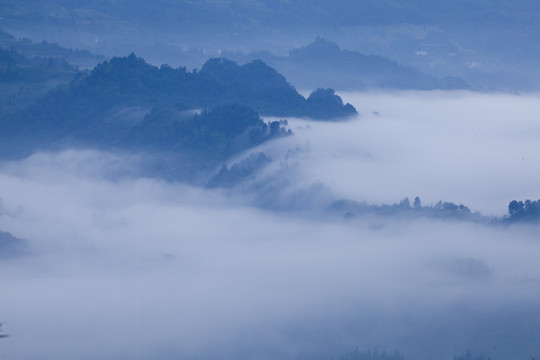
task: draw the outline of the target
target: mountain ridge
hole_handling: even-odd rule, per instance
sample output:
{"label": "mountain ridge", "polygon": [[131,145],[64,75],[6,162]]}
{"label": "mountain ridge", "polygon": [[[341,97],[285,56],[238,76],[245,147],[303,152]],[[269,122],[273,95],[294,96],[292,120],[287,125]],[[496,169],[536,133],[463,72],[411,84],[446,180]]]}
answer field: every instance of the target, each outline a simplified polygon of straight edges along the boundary
{"label": "mountain ridge", "polygon": [[426,74],[414,68],[402,65],[385,57],[378,55],[368,55],[355,51],[343,49],[336,43],[324,37],[316,37],[314,41],[305,46],[290,50],[287,56],[278,56],[266,51],[259,51],[246,54],[227,52],[225,54],[240,61],[245,62],[259,58],[271,65],[287,76],[293,83],[304,88],[325,87],[335,88],[341,90],[355,90],[378,89],[446,90],[471,89],[471,86],[459,77],[450,77],[440,78]]}

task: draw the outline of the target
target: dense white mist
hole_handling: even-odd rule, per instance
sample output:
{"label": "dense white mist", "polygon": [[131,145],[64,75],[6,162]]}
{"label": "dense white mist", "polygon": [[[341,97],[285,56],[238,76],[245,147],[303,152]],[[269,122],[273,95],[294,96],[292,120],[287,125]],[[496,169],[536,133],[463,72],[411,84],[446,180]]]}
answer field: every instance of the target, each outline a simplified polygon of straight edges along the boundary
{"label": "dense white mist", "polygon": [[540,170],[537,165],[540,161],[540,96],[535,95],[480,94],[464,92],[407,92],[391,94],[357,93],[341,94],[345,101],[354,104],[360,114],[359,118],[343,123],[310,123],[309,132],[293,127],[306,124],[302,121],[290,121],[298,138],[309,144],[310,157],[303,165],[307,178],[316,179],[329,186],[341,196],[376,203],[393,203],[405,197],[419,196],[426,205],[442,200],[464,204],[487,215],[505,215],[508,203],[514,199],[540,199],[538,184]]}
{"label": "dense white mist", "polygon": [[[408,359],[449,358],[468,349],[489,354],[495,359],[530,358],[539,354],[540,319],[538,305],[540,298],[539,228],[528,226],[498,227],[450,221],[367,219],[327,219],[252,207],[250,194],[207,190],[153,179],[126,176],[137,159],[91,151],[68,151],[57,154],[41,154],[0,166],[0,229],[30,242],[34,254],[0,263],[0,319],[10,337],[0,340],[0,359],[52,359],[330,359],[354,348],[400,349]],[[463,203],[483,212],[502,214],[509,200],[516,198],[538,198],[538,146],[533,142],[540,134],[538,99],[531,97],[443,93],[415,94],[351,94],[346,97],[363,115],[344,124],[291,120],[296,136],[264,145],[275,161],[254,181],[283,178],[284,190],[277,197],[280,202],[288,187],[300,188],[318,184],[339,196],[381,204],[419,195],[426,203],[441,199]]]}

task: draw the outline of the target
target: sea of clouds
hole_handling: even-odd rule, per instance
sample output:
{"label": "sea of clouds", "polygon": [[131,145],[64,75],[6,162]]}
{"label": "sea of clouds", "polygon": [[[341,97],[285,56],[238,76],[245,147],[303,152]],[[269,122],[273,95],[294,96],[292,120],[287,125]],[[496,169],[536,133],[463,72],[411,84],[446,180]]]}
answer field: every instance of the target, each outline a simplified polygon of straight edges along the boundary
{"label": "sea of clouds", "polygon": [[486,215],[504,216],[509,200],[540,197],[540,144],[540,103],[538,96],[452,92],[407,93],[346,93],[343,98],[357,107],[360,116],[345,122],[320,122],[297,119],[288,122],[295,135],[265,144],[255,151],[265,151],[274,161],[235,190],[211,190],[179,183],[130,175],[138,163],[137,157],[90,150],[68,150],[58,153],[42,153],[0,165],[0,229],[28,242],[31,254],[0,262],[0,320],[10,337],[0,340],[0,359],[300,359],[334,359],[353,349],[400,350],[407,359],[446,359],[469,350],[499,359],[524,359],[540,355],[540,261],[540,227],[528,225],[502,226],[443,220],[379,218],[375,216],[347,219],[308,210],[341,198],[380,204],[419,196],[426,205],[442,200],[462,203]]}

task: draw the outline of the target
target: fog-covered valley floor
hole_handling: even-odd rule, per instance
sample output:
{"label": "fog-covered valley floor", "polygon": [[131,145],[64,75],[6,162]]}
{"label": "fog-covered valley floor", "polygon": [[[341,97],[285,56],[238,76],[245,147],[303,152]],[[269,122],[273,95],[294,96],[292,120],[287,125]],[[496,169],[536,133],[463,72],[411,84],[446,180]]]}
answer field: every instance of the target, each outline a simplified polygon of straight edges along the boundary
{"label": "fog-covered valley floor", "polygon": [[538,187],[540,154],[537,140],[540,133],[540,104],[538,95],[516,95],[461,92],[403,92],[392,94],[368,93],[341,93],[344,101],[354,104],[360,114],[358,119],[342,123],[315,123],[307,133],[293,128],[297,136],[310,145],[310,156],[305,165],[307,177],[321,181],[343,196],[375,203],[392,203],[402,198],[419,196],[424,203],[434,203],[441,199],[464,204],[487,215],[505,215],[509,201],[516,198],[540,198]]}
{"label": "fog-covered valley floor", "polygon": [[[212,190],[158,179],[131,176],[138,162],[137,156],[71,149],[60,153],[39,153],[22,160],[0,164],[0,228],[29,243],[29,255],[0,261],[0,315],[9,338],[0,344],[0,359],[71,359],[334,359],[355,348],[399,351],[408,359],[449,359],[468,350],[497,359],[529,359],[540,356],[540,246],[538,225],[500,225],[452,220],[366,216],[347,218],[320,210],[339,198],[380,205],[418,196],[426,206],[440,200],[461,203],[487,216],[504,217],[510,200],[540,199],[540,144],[540,103],[538,95],[481,94],[462,92],[407,92],[399,93],[350,93],[341,95],[358,109],[360,116],[343,123],[288,119],[294,135],[268,142],[253,150],[266,152],[273,161],[236,188]],[[245,152],[230,163],[250,155]]]}

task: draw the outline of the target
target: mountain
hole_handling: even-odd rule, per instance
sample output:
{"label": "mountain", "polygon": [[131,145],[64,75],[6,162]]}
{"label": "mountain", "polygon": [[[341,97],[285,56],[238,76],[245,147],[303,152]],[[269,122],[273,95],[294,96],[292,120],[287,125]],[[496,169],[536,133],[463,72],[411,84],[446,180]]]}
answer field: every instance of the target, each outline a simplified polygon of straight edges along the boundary
{"label": "mountain", "polygon": [[12,34],[0,29],[0,48],[13,50],[27,58],[44,58],[64,61],[74,67],[85,69],[92,68],[97,64],[105,60],[105,57],[93,54],[86,50],[74,49],[69,49],[61,46],[57,43],[52,43],[45,41],[36,43],[27,38],[17,39]]}
{"label": "mountain", "polygon": [[188,152],[198,157],[215,158],[222,159],[272,138],[292,134],[283,127],[287,122],[274,121],[267,123],[260,118],[257,112],[247,106],[236,104],[228,104],[219,106],[193,114],[188,111],[172,107],[154,107],[150,113],[145,116],[143,120],[134,126],[121,137],[116,138],[116,145],[124,147],[147,151],[179,151]]}
{"label": "mountain", "polygon": [[[253,109],[239,104],[220,105],[196,114],[178,107],[157,106],[139,122],[130,127],[120,128],[112,133],[108,130],[109,137],[103,132],[95,134],[93,144],[86,134],[80,134],[83,139],[93,145],[108,148],[112,145],[117,149],[126,150],[136,154],[144,154],[142,169],[143,174],[167,179],[201,183],[202,186],[207,180],[204,174],[210,175],[214,168],[231,156],[275,138],[292,135],[291,130],[286,130],[287,121],[278,121],[264,122]],[[109,143],[103,141],[108,139]]]}
{"label": "mountain", "polygon": [[227,157],[272,138],[289,134],[279,121],[265,123],[258,114],[276,116],[303,116],[321,119],[336,119],[356,114],[354,106],[342,102],[332,89],[319,89],[306,99],[295,90],[280,73],[258,60],[242,66],[226,59],[211,59],[198,71],[188,71],[184,68],[174,68],[164,65],[158,68],[131,54],[127,57],[117,57],[98,65],[89,73],[80,73],[66,86],[57,88],[34,104],[18,112],[0,119],[0,153],[4,158],[25,156],[36,150],[56,150],[69,147],[95,147],[99,149],[159,153],[163,155],[160,162],[167,164],[161,168],[171,168],[170,164],[181,154],[186,160],[186,166],[173,166],[176,170],[167,170],[173,177],[191,178],[200,170],[215,165]]}
{"label": "mountain", "polygon": [[413,89],[417,90],[450,89],[466,89],[471,88],[464,80],[456,77],[448,77],[441,79],[421,72],[415,69],[401,65],[396,62],[384,57],[376,55],[365,55],[355,51],[343,50],[335,43],[325,38],[317,37],[313,42],[304,47],[294,49],[289,52],[288,56],[276,56],[268,52],[255,52],[247,54],[225,52],[226,56],[230,56],[241,61],[250,61],[254,59],[261,59],[277,69],[298,87],[305,88],[314,88],[320,86],[344,90],[381,89]]}
{"label": "mountain", "polygon": [[24,108],[46,94],[57,86],[69,83],[80,68],[94,67],[98,63],[104,61],[104,57],[96,56],[85,50],[72,50],[44,41],[36,44],[27,38],[19,39],[0,29],[0,115],[5,115]]}
{"label": "mountain", "polygon": [[80,47],[110,56],[134,51],[155,63],[166,63],[178,65],[175,61],[192,66],[199,54],[205,54],[205,58],[218,55],[221,50],[250,52],[263,48],[277,54],[284,54],[291,48],[300,47],[318,35],[338,40],[343,47],[366,54],[377,54],[437,77],[458,76],[476,88],[491,89],[539,89],[540,70],[537,59],[540,55],[540,3],[535,0],[443,0],[439,1],[417,0],[374,0],[352,1],[301,0],[281,1],[224,0],[174,1],[165,0],[67,1],[43,0],[38,2],[29,0],[4,0],[0,4],[2,26],[18,35],[58,42],[70,46]]}
{"label": "mountain", "polygon": [[95,118],[110,116],[115,109],[128,106],[151,107],[158,105],[181,105],[187,109],[209,108],[232,103],[243,104],[252,108],[264,115],[281,116],[304,116],[322,119],[337,118],[356,114],[356,110],[349,104],[343,105],[342,100],[331,91],[319,92],[317,96],[307,100],[294,89],[277,71],[260,61],[254,61],[241,67],[228,59],[209,59],[200,71],[189,72],[184,68],[174,68],[164,65],[159,68],[148,64],[142,59],[132,54],[127,57],[115,58],[97,65],[89,75],[80,74],[65,88],[51,92],[37,104],[1,122],[3,128],[19,134],[27,133],[29,128],[43,135],[50,133],[78,131],[88,128],[96,128]]}
{"label": "mountain", "polygon": [[72,78],[76,71],[76,69],[61,58],[41,57],[37,57],[29,58],[19,53],[12,48],[9,49],[0,47],[0,81],[4,84],[19,82],[33,83],[42,82],[53,79],[58,79],[63,80]]}
{"label": "mountain", "polygon": [[61,58],[43,57],[28,57],[20,53],[13,48],[6,48],[0,47],[0,115],[5,115],[21,109],[37,100],[59,85],[68,83],[73,77],[78,70]]}

